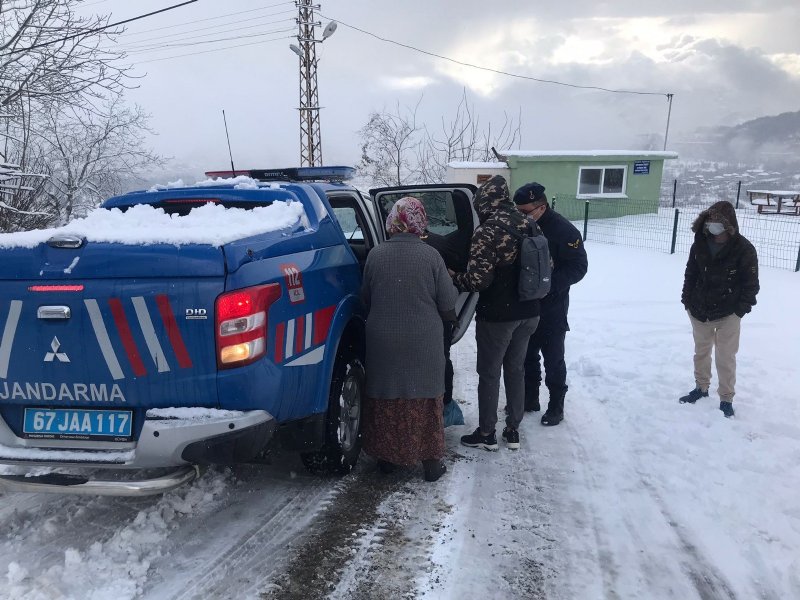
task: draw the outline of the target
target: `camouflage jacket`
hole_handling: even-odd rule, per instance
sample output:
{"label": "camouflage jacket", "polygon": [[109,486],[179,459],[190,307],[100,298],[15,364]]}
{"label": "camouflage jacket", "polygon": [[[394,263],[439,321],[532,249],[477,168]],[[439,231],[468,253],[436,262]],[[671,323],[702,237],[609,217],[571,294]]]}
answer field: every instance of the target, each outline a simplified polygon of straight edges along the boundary
{"label": "camouflage jacket", "polygon": [[520,240],[501,228],[500,224],[524,234],[528,230],[529,224],[525,216],[521,214],[511,200],[505,179],[500,176],[494,176],[479,188],[473,202],[481,224],[474,232],[466,271],[453,274],[453,282],[460,291],[481,292],[478,307],[478,318],[488,320],[516,320],[539,315],[539,301],[519,302],[517,298],[517,285],[518,273],[514,266],[521,244]]}

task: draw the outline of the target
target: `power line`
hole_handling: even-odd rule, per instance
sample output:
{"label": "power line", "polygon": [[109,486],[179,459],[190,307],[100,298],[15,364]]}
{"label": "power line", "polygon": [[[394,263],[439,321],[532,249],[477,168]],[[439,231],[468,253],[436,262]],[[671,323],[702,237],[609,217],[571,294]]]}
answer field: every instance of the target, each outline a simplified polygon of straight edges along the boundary
{"label": "power line", "polygon": [[248,29],[262,25],[287,21],[289,20],[294,21],[296,17],[291,17],[271,20],[254,25],[250,25],[243,27],[237,25],[241,23],[253,23],[291,12],[294,13],[294,8],[290,10],[248,19],[240,19],[225,23],[221,23],[205,27],[185,31],[161,34],[162,35],[136,40],[125,40],[118,43],[124,46],[126,45],[131,46],[141,45],[151,41],[161,41],[168,37],[178,37],[195,34],[202,31],[215,30],[210,34],[200,34],[199,38],[205,35],[212,35],[220,32],[219,27],[226,27],[231,25],[238,26],[239,29]]}
{"label": "power line", "polygon": [[[264,10],[287,4],[294,4],[294,2],[290,0],[270,5],[264,7],[220,15],[177,24],[170,25],[137,32],[126,32],[119,37],[125,37],[139,35],[187,25],[203,22],[211,21],[223,18],[235,16]],[[294,8],[289,11],[280,11],[283,12],[294,12]],[[271,15],[263,15],[267,17]]]}
{"label": "power line", "polygon": [[326,16],[318,13],[322,18],[334,20],[339,24],[384,42],[389,43],[427,55],[454,63],[459,65],[516,78],[521,79],[573,88],[603,91],[612,93],[644,95],[669,96],[667,92],[652,92],[604,88],[605,87],[573,84],[553,80],[538,78],[500,70],[461,61],[380,36],[371,32],[349,24],[338,19]]}
{"label": "power line", "polygon": [[180,42],[172,44],[161,44],[161,46],[131,51],[130,54],[135,54],[145,52],[149,52],[163,48],[178,48],[210,44],[239,39],[245,39],[289,32],[294,31],[294,27],[283,28],[256,34],[252,34],[241,36],[234,36],[209,40]]}
{"label": "power line", "polygon": [[249,26],[218,30],[204,34],[182,37],[183,33],[175,36],[167,36],[160,38],[154,38],[155,41],[143,41],[130,45],[121,44],[115,47],[109,46],[102,49],[107,50],[112,50],[123,51],[127,53],[135,53],[161,47],[172,44],[184,43],[188,44],[196,40],[226,33],[239,32],[246,30],[284,23],[288,21],[295,21],[294,18],[275,20]]}
{"label": "power line", "polygon": [[142,19],[165,12],[196,2],[198,0],[185,0],[187,1],[154,11],[121,21],[95,28],[82,31],[78,33],[54,40],[52,40],[24,48],[15,49],[8,51],[8,55],[22,52],[27,52],[42,47],[70,40],[75,38],[82,37],[114,27]]}
{"label": "power line", "polygon": [[258,45],[278,41],[297,38],[292,34],[291,36],[282,36],[282,37],[243,44],[234,45],[203,51],[195,52],[172,56],[146,60],[137,62],[131,64],[143,64],[152,62],[156,62],[197,55],[217,52],[229,49],[236,48]]}

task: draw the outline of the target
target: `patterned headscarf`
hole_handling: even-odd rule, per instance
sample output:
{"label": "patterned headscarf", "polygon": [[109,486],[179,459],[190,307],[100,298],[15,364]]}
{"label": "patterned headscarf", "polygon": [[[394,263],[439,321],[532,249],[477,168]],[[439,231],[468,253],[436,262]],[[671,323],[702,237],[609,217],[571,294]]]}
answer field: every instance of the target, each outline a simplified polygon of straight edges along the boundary
{"label": "patterned headscarf", "polygon": [[407,232],[415,235],[420,236],[424,233],[428,225],[428,221],[425,209],[419,199],[411,196],[407,196],[398,200],[392,208],[386,220],[386,230],[390,235]]}

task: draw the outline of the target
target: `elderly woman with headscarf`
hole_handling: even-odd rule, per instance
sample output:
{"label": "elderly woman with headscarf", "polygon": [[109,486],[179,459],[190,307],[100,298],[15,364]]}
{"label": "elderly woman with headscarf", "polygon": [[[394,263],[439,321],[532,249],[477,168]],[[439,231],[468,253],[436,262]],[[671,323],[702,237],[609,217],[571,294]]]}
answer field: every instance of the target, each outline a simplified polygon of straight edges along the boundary
{"label": "elderly woman with headscarf", "polygon": [[362,298],[368,310],[366,329],[366,386],[367,398],[364,417],[364,450],[379,460],[381,471],[388,472],[398,465],[409,466],[422,461],[426,481],[435,481],[447,470],[442,461],[444,455],[443,406],[445,359],[443,345],[443,320],[455,320],[456,290],[439,253],[420,239],[427,227],[427,216],[422,202],[412,197],[404,197],[396,202],[387,218],[386,229],[391,239],[371,251],[366,262],[362,290]]}

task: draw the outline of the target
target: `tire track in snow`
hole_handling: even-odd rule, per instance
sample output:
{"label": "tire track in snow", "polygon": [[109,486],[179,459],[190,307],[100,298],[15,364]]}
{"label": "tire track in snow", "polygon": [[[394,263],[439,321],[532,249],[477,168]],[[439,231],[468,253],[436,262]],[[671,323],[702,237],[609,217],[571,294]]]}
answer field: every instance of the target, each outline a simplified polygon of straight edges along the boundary
{"label": "tire track in snow", "polygon": [[336,480],[303,474],[297,475],[291,465],[281,460],[281,466],[248,465],[237,468],[235,481],[212,514],[185,522],[163,548],[164,559],[160,561],[145,590],[147,597],[174,600],[186,600],[196,598],[256,598],[268,579],[285,566],[286,549],[304,535],[307,526],[313,517],[327,502],[336,484]]}
{"label": "tire track in snow", "polygon": [[[628,534],[631,548],[640,548],[637,564],[643,576],[636,587],[638,592],[666,593],[675,598],[685,598],[690,589],[702,600],[736,600],[736,596],[723,576],[689,539],[688,535],[673,516],[653,485],[649,483],[630,454],[619,450],[619,441],[610,448],[608,443],[613,437],[603,436],[615,468],[622,468],[632,476],[630,485],[617,492],[619,505],[628,509],[615,516],[604,515],[602,510],[594,510],[592,521],[600,573],[603,580],[604,598],[624,598],[633,578],[630,572],[633,563],[625,555],[630,548],[615,548],[610,545],[611,540],[619,539],[618,530],[612,534],[609,520],[620,520]],[[569,429],[578,454],[578,464],[583,465],[582,474],[594,497],[601,498],[606,492],[603,480],[595,470],[596,466],[605,467],[587,449],[585,440],[579,438],[576,429]],[[593,425],[595,429],[605,424],[594,414]],[[675,577],[679,572],[683,575],[684,583],[689,589],[681,589],[681,579]],[[653,541],[666,542],[670,545],[665,549]],[[646,491],[645,497],[637,489]],[[675,565],[675,557],[682,557]],[[642,501],[649,498],[651,504]]]}
{"label": "tire track in snow", "polygon": [[399,566],[390,559],[385,565],[380,560],[400,551],[406,541],[402,533],[402,526],[389,515],[382,515],[380,508],[386,499],[405,487],[412,476],[411,470],[387,477],[374,471],[374,464],[369,464],[341,483],[337,492],[309,529],[309,534],[302,545],[294,549],[286,571],[277,577],[262,594],[262,598],[281,600],[307,600],[328,597],[343,597],[357,599],[405,598],[412,588],[409,578],[399,583],[376,575],[383,569],[397,570]]}

